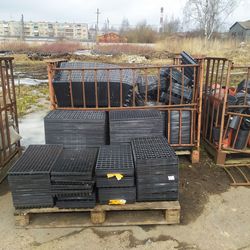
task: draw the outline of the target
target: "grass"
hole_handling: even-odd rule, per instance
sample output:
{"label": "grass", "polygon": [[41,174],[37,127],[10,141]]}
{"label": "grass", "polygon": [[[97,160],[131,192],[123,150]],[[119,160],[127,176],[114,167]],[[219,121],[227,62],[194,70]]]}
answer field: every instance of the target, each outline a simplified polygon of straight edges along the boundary
{"label": "grass", "polygon": [[178,54],[182,51],[186,51],[194,56],[205,56],[224,57],[232,60],[238,64],[250,64],[250,54],[249,52],[250,48],[250,44],[243,44],[236,40],[230,39],[213,39],[205,42],[205,40],[201,38],[193,38],[169,37],[162,41],[159,41],[156,45],[156,50],[161,51],[167,51]]}
{"label": "grass", "polygon": [[40,44],[36,43],[27,43],[18,41],[12,42],[8,42],[2,41],[4,42],[0,42],[0,50],[5,50],[12,51],[16,53],[40,52],[41,53],[62,53],[73,52],[79,49],[83,49],[84,47],[78,42],[72,42],[62,41],[47,43]]}
{"label": "grass", "polygon": [[21,85],[16,87],[17,102],[18,114],[20,118],[26,114],[34,112],[40,110],[49,108],[49,94],[48,85],[46,84],[41,84],[37,86]]}

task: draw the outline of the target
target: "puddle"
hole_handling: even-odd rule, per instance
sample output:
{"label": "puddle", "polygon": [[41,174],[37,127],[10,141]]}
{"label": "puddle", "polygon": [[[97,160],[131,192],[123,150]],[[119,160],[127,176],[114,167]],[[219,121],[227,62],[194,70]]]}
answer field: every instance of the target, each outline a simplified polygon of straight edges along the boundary
{"label": "puddle", "polygon": [[35,79],[31,78],[21,78],[19,79],[15,79],[15,83],[16,87],[18,85],[38,85],[43,83],[47,83],[48,82],[47,78],[46,80]]}
{"label": "puddle", "polygon": [[22,137],[21,141],[21,145],[26,147],[31,144],[43,144],[45,143],[44,132],[44,124],[43,119],[45,116],[49,111],[40,111],[38,112],[32,113],[25,116],[20,119],[19,120],[19,128],[20,134]]}

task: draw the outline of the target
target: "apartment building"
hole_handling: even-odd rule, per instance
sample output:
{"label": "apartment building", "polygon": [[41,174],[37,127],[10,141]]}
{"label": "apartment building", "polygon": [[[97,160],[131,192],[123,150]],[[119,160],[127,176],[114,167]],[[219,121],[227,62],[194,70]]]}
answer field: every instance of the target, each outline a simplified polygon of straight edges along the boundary
{"label": "apartment building", "polygon": [[22,23],[17,21],[0,21],[0,37],[14,37],[19,38],[23,36],[25,38],[51,38],[58,39],[81,40],[88,40],[88,25],[84,23],[70,23],[48,22],[33,22],[31,21]]}

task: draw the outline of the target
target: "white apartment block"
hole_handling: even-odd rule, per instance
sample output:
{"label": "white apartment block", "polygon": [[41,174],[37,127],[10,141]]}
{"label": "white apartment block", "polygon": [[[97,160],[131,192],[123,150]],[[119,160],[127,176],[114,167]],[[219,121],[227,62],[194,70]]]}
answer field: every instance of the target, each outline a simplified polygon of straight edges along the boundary
{"label": "white apartment block", "polygon": [[0,21],[0,37],[13,37],[20,38],[23,33],[24,38],[50,38],[59,39],[84,40],[88,40],[88,25],[84,23],[70,23],[48,22],[26,22],[22,25],[21,21]]}

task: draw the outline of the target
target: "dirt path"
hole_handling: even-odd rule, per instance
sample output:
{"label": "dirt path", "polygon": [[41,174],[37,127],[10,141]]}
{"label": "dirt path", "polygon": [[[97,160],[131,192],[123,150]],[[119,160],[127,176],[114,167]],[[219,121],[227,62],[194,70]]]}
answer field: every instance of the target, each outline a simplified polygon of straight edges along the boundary
{"label": "dirt path", "polygon": [[181,177],[180,184],[180,199],[182,207],[182,221],[181,225],[168,226],[120,227],[105,228],[65,229],[15,229],[14,222],[11,195],[8,190],[8,185],[6,181],[0,185],[0,228],[1,242],[0,249],[78,249],[107,249],[111,250],[124,249],[180,249],[225,250],[238,249],[245,250],[250,249],[250,192],[249,188],[229,188],[227,176],[221,169],[203,163],[203,167],[190,167],[185,160],[182,160],[180,172]]}

